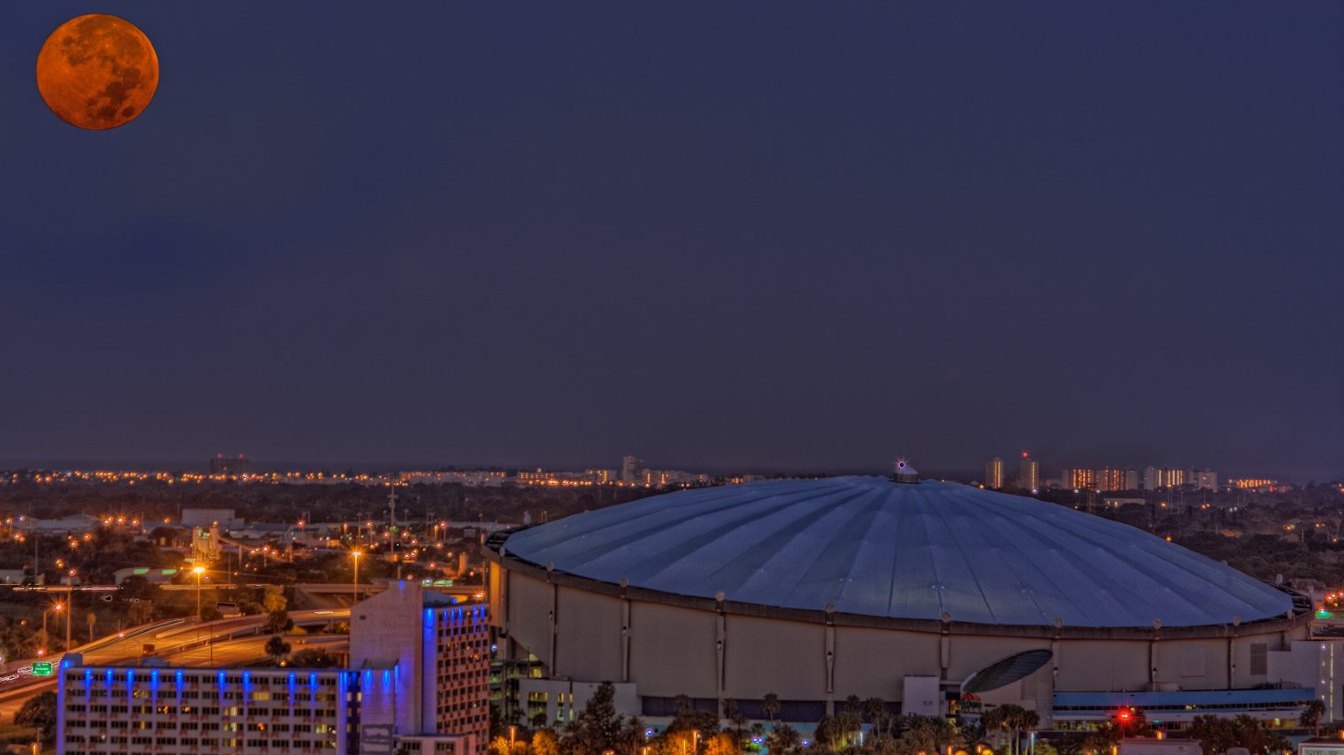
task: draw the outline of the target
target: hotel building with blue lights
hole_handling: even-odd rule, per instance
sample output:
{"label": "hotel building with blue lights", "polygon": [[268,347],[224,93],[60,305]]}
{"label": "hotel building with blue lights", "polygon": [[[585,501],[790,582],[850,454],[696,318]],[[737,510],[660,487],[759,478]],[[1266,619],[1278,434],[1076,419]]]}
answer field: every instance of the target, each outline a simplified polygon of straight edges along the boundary
{"label": "hotel building with blue lights", "polygon": [[193,753],[226,752],[358,752],[354,739],[360,721],[361,675],[354,671],[327,669],[214,669],[85,667],[78,653],[63,658],[58,683],[58,753],[65,755],[124,752]]}
{"label": "hotel building with blue lights", "polygon": [[[378,703],[363,705],[361,730],[367,747],[360,752],[373,752],[369,738],[394,736],[401,747],[411,752],[460,752],[466,755],[484,754],[489,744],[489,706],[490,628],[485,604],[458,604],[453,597],[422,588],[418,583],[401,581],[391,584],[388,589],[354,606],[351,613],[350,668],[362,674],[365,683],[378,682],[380,694],[364,698]],[[456,738],[453,743],[434,738],[448,735]],[[391,696],[382,693],[382,688],[391,689]]]}
{"label": "hotel building with blue lights", "polygon": [[68,653],[61,662],[58,679],[57,753],[63,755],[127,752],[182,753],[322,753],[379,755],[401,752],[446,755],[482,755],[488,746],[490,635],[485,605],[459,605],[452,597],[424,590],[417,583],[397,582],[383,592],[354,606],[351,616],[350,667],[346,669],[243,668],[171,668],[146,664],[136,667],[85,667],[81,654]]}

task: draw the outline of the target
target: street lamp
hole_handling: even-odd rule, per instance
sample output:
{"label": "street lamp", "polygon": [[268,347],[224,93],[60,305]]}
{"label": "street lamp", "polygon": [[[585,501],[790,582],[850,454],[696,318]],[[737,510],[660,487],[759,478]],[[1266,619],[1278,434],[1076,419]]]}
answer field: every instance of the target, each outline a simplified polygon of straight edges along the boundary
{"label": "street lamp", "polygon": [[60,602],[57,602],[49,609],[43,612],[43,634],[45,642],[49,642],[49,637],[47,636],[48,628],[48,624],[47,617],[49,612],[55,610],[59,615],[63,610],[64,604]]}
{"label": "street lamp", "polygon": [[201,591],[202,585],[202,577],[206,569],[201,566],[195,566],[192,571],[196,578],[196,606],[198,625],[202,619]]}
{"label": "street lamp", "polygon": [[[64,610],[66,628],[65,649],[67,653],[70,650],[72,637],[71,623],[73,616],[73,583],[67,591],[67,603],[69,610]],[[71,570],[71,575],[73,579],[74,570]]]}
{"label": "street lamp", "polygon": [[352,607],[358,598],[358,586],[359,564],[359,560],[363,553],[361,550],[355,550],[351,553],[354,565],[353,568],[352,595]]}
{"label": "street lamp", "polygon": [[[200,642],[202,618],[201,593],[202,583],[202,577],[205,571],[203,566],[198,565],[193,567],[192,572],[196,578],[196,598],[197,620],[197,642]],[[213,643],[210,646],[210,654],[211,664],[213,661]]]}

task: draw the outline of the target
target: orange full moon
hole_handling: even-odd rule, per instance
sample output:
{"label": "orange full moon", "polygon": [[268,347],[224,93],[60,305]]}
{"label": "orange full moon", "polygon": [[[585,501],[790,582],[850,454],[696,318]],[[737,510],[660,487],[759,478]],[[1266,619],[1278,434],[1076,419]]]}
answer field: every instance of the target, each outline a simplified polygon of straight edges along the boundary
{"label": "orange full moon", "polygon": [[147,36],[136,26],[118,17],[104,14],[88,14],[71,19],[54,30],[44,43],[37,57],[36,76],[39,93],[53,113],[66,122],[83,129],[104,130],[124,125],[139,116],[149,104],[157,88],[159,68],[157,55]]}

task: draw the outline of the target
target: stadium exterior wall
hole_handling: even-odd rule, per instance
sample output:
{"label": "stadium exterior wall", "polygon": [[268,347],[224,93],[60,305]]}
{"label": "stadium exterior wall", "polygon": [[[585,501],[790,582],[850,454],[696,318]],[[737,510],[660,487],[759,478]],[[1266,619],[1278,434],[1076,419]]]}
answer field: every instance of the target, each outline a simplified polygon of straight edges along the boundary
{"label": "stadium exterior wall", "polygon": [[1036,710],[1049,725],[1056,692],[1248,689],[1271,681],[1259,654],[1288,648],[1291,642],[1309,637],[1309,614],[1244,624],[1169,628],[1100,628],[976,624],[849,615],[696,598],[608,583],[557,572],[487,549],[491,563],[491,617],[500,631],[502,650],[515,659],[532,655],[544,662],[552,679],[633,682],[641,699],[686,696],[702,699],[759,700],[770,692],[785,700],[830,702],[854,695],[900,702],[906,676],[935,676],[949,692],[974,672],[1015,653],[1036,649],[1052,650],[1053,661],[1026,678],[983,696],[987,703],[1017,703]]}

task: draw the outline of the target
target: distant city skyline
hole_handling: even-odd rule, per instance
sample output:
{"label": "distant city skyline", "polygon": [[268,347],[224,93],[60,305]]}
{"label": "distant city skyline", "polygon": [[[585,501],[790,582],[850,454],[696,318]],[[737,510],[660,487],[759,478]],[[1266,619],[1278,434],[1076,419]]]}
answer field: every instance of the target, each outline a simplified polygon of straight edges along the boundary
{"label": "distant city skyline", "polygon": [[[351,461],[275,460],[245,456],[243,469],[256,472],[313,471],[376,473],[443,470],[514,470],[527,473],[536,470],[575,472],[608,472],[611,480],[633,481],[625,475],[625,462],[632,459],[638,463],[638,472],[671,470],[718,475],[749,474],[781,475],[798,474],[842,475],[847,474],[889,475],[896,456],[881,465],[801,466],[738,466],[723,464],[696,465],[650,461],[627,454],[614,460],[602,459],[576,464],[512,463],[397,460]],[[1160,481],[1169,469],[1185,477],[1211,471],[1219,481],[1242,477],[1270,478],[1294,484],[1343,481],[1344,475],[1303,476],[1265,467],[1237,468],[1211,464],[1157,463],[1092,465],[1041,459],[1032,453],[1031,461],[1039,488],[1056,481],[1063,487],[1077,487],[1066,483],[1071,474],[1083,474],[1079,479],[1096,480],[1099,473],[1131,474],[1147,489],[1145,474],[1157,471]],[[231,474],[232,465],[220,466],[218,457],[200,459],[44,459],[0,458],[0,470],[24,469],[212,472]],[[993,481],[993,462],[998,461],[1000,487],[1018,488],[1028,460],[1018,455],[982,459],[979,464],[928,464],[911,456],[922,478],[940,478],[987,483]],[[237,460],[239,454],[226,454],[226,460]],[[1107,488],[1127,489],[1112,483]]]}

